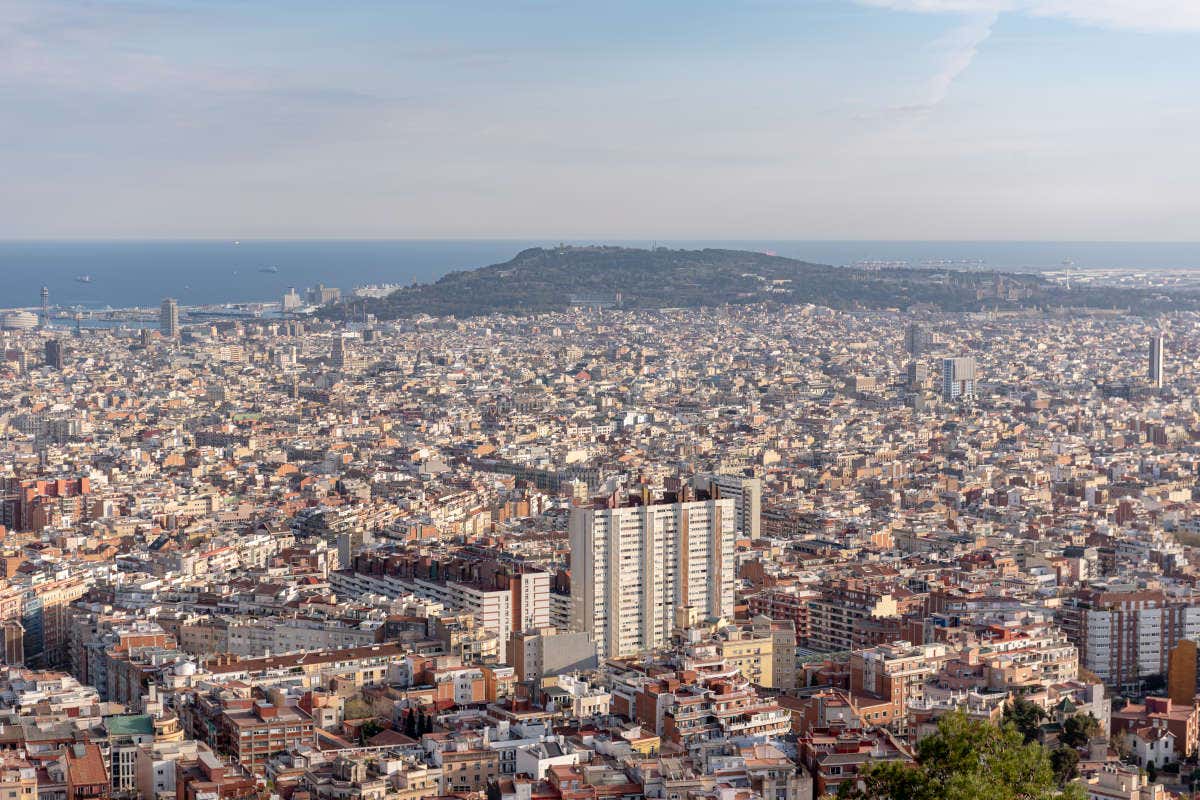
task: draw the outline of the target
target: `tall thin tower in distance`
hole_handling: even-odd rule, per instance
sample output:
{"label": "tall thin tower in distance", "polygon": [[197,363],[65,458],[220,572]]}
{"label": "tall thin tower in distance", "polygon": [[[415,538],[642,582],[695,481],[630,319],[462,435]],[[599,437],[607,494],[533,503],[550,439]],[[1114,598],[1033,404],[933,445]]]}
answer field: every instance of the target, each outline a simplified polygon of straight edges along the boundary
{"label": "tall thin tower in distance", "polygon": [[1160,332],[1151,336],[1149,348],[1148,376],[1150,385],[1155,388],[1162,388],[1164,383],[1165,343],[1164,333]]}
{"label": "tall thin tower in distance", "polygon": [[44,329],[49,327],[50,323],[49,316],[49,290],[47,286],[42,286],[40,294],[41,302],[41,308],[40,327]]}
{"label": "tall thin tower in distance", "polygon": [[924,355],[930,344],[931,337],[928,331],[919,323],[913,322],[908,325],[905,331],[904,342],[905,349],[914,360],[919,360]]}
{"label": "tall thin tower in distance", "polygon": [[168,339],[177,339],[179,335],[179,315],[177,301],[171,298],[167,298],[162,301],[159,320],[161,334]]}

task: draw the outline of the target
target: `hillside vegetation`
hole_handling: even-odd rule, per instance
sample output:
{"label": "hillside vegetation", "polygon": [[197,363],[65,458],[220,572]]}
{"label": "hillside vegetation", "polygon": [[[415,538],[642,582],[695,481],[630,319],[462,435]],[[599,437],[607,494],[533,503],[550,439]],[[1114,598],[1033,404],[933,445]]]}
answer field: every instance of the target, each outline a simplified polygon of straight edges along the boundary
{"label": "hillside vegetation", "polygon": [[874,271],[821,265],[757,252],[721,249],[681,250],[591,246],[526,249],[502,264],[449,273],[434,283],[408,286],[383,299],[352,299],[323,311],[324,316],[341,318],[371,313],[384,320],[421,315],[467,317],[496,313],[527,314],[564,310],[572,306],[617,302],[625,309],[705,306],[755,303],[812,304],[836,308],[907,308],[920,303],[948,311],[964,311],[1058,305],[1073,305],[1097,308],[1134,307],[1150,299],[1126,290],[1066,290],[1034,274],[908,269]]}

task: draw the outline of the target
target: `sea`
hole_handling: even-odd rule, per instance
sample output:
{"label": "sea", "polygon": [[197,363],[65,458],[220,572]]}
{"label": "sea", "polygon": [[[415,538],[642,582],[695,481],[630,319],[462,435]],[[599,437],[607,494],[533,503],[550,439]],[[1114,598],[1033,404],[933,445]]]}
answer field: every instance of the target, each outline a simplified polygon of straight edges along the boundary
{"label": "sea", "polygon": [[271,240],[215,241],[156,240],[152,241],[0,241],[0,308],[37,307],[42,286],[48,287],[51,306],[89,309],[155,307],[167,296],[186,306],[247,302],[276,302],[290,286],[302,291],[320,283],[350,291],[356,286],[434,281],[449,272],[504,262],[524,248],[564,243],[683,248],[719,247],[760,251],[836,266],[943,266],[952,268],[1015,271],[1043,271],[1063,268],[1191,269],[1200,267],[1200,243],[1087,242],[667,240]]}

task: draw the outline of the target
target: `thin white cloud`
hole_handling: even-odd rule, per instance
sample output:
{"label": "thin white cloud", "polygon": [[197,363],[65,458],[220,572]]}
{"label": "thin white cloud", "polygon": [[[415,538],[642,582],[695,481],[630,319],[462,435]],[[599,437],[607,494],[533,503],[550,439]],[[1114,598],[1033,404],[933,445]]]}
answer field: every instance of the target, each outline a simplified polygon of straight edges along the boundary
{"label": "thin white cloud", "polygon": [[1063,19],[1097,27],[1146,32],[1200,32],[1200,3],[1195,0],[857,0],[861,4],[919,13],[945,13],[986,14],[1016,13],[1034,17]]}
{"label": "thin white cloud", "polygon": [[981,46],[989,37],[998,15],[993,12],[982,12],[973,15],[962,25],[952,30],[935,45],[944,53],[941,67],[930,79],[922,92],[922,97],[909,109],[914,110],[933,109],[945,100],[954,81],[969,68]]}
{"label": "thin white cloud", "polygon": [[1200,32],[1200,0],[857,0],[860,4],[914,13],[964,15],[966,20],[935,44],[944,53],[940,67],[927,83],[916,102],[900,107],[904,111],[925,111],[935,108],[945,100],[955,80],[970,67],[983,43],[988,39],[997,20],[1003,14],[1019,14],[1031,17],[1060,19],[1097,27],[1142,32]]}

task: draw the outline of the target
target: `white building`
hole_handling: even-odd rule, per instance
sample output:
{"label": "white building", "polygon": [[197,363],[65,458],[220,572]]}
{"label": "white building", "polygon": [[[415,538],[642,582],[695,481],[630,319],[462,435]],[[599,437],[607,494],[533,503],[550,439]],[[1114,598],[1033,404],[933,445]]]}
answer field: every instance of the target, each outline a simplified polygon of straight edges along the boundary
{"label": "white building", "polygon": [[196,759],[199,753],[209,751],[207,747],[200,742],[187,740],[178,742],[153,742],[140,745],[135,758],[136,790],[138,798],[174,797],[176,793],[176,762],[182,760],[187,761]]}
{"label": "white building", "polygon": [[572,581],[572,629],[591,634],[601,658],[626,656],[667,644],[674,627],[677,609],[689,607],[702,617],[732,616],[734,599],[736,515],[733,499],[654,503],[654,498],[644,491],[639,503],[617,507],[614,494],[605,508],[572,508],[570,522]]}
{"label": "white building", "polygon": [[514,576],[515,585],[501,589],[464,582],[431,580],[383,575],[372,575],[340,570],[330,574],[330,585],[337,594],[349,597],[376,594],[391,598],[410,596],[442,604],[447,609],[471,614],[482,629],[497,636],[502,643],[507,641],[514,631],[548,627],[550,623],[550,573],[538,571],[527,571]]}
{"label": "white building", "polygon": [[712,499],[733,498],[738,532],[754,540],[760,537],[762,483],[760,479],[741,475],[713,474],[704,474],[696,477],[694,484],[697,491],[707,491]]}
{"label": "white building", "polygon": [[945,358],[942,363],[943,399],[947,402],[974,399],[976,395],[976,381],[977,365],[974,357]]}
{"label": "white building", "polygon": [[1145,727],[1126,734],[1135,762],[1143,768],[1153,763],[1157,769],[1176,759],[1176,744],[1175,735],[1165,728],[1157,727]]}

